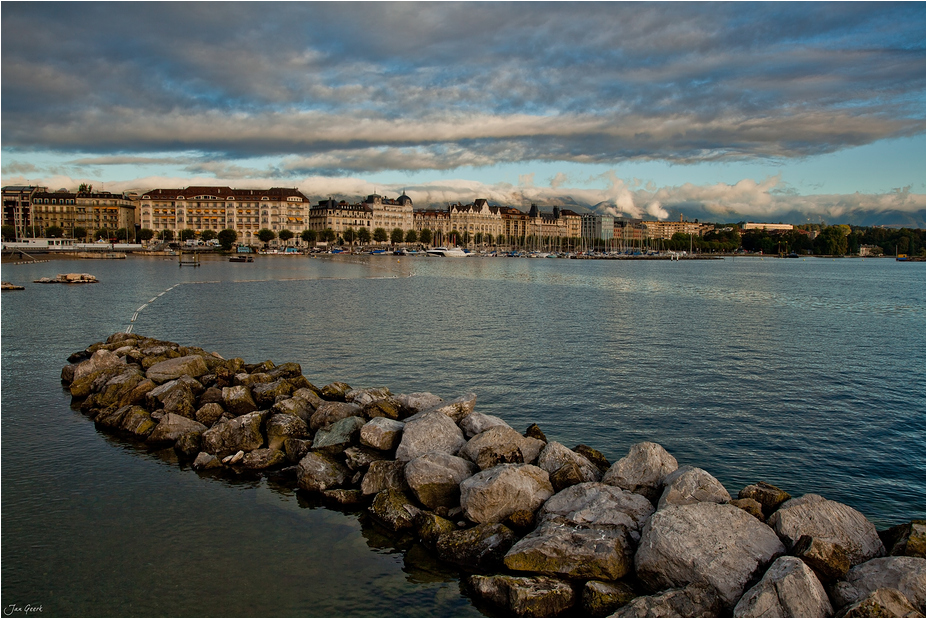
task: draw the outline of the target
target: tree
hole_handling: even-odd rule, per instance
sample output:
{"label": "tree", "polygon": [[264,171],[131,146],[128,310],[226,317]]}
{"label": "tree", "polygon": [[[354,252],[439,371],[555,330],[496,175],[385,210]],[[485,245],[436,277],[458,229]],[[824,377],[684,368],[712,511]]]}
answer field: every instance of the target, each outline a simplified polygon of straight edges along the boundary
{"label": "tree", "polygon": [[201,240],[206,241],[212,240],[217,238],[217,233],[213,230],[203,230],[200,234]]}
{"label": "tree", "polygon": [[122,241],[127,241],[129,232],[126,228],[118,228],[114,233],[115,239]]}
{"label": "tree", "polygon": [[419,240],[423,245],[428,245],[432,242],[433,238],[433,234],[431,230],[427,228],[424,228],[419,235]]}
{"label": "tree", "polygon": [[482,244],[483,242],[483,236],[484,236],[482,232],[477,232],[474,236],[474,242],[478,245]]}
{"label": "tree", "polygon": [[373,240],[379,242],[383,242],[389,240],[389,235],[385,229],[381,227],[377,227],[373,233]]}
{"label": "tree", "polygon": [[402,243],[404,236],[403,230],[397,227],[393,229],[390,235],[390,239],[392,244]]}
{"label": "tree", "polygon": [[158,238],[164,241],[168,242],[173,240],[174,236],[173,231],[168,229],[164,229],[158,234]]}
{"label": "tree", "polygon": [[317,238],[317,234],[315,230],[308,229],[301,232],[300,238],[306,243],[310,245],[314,244]]}
{"label": "tree", "polygon": [[371,239],[371,234],[368,228],[364,227],[360,227],[357,231],[356,235],[357,239],[360,243],[365,244],[369,243]]}
{"label": "tree", "polygon": [[226,251],[230,250],[236,241],[238,236],[235,230],[226,228],[222,230],[218,233],[217,238],[222,249]]}
{"label": "tree", "polygon": [[279,232],[279,236],[280,240],[284,242],[285,244],[295,236],[295,233],[288,229],[284,229]]}
{"label": "tree", "polygon": [[277,236],[275,232],[267,228],[263,228],[257,231],[257,235],[259,240],[264,243],[265,247],[272,240]]}
{"label": "tree", "polygon": [[0,234],[2,234],[3,240],[10,242],[15,241],[15,227],[12,225],[2,225]]}
{"label": "tree", "polygon": [[505,245],[506,243],[506,237],[505,235],[500,233],[497,237],[496,241],[498,245]]}
{"label": "tree", "polygon": [[53,226],[55,225],[46,227],[45,236],[48,238],[62,238],[64,231],[60,226]]}
{"label": "tree", "polygon": [[78,193],[91,193],[93,189],[93,186],[86,183],[81,183],[78,189]]}
{"label": "tree", "polygon": [[413,229],[411,229],[405,233],[405,242],[409,244],[415,244],[418,240],[418,233]]}
{"label": "tree", "polygon": [[346,242],[353,245],[353,243],[356,238],[356,231],[352,227],[348,227],[342,232],[342,236]]}
{"label": "tree", "polygon": [[335,241],[336,235],[332,228],[326,228],[320,233],[320,237],[323,242],[328,243]]}
{"label": "tree", "polygon": [[456,229],[454,229],[450,232],[449,237],[452,241],[455,244],[457,244],[461,241],[460,234]]}
{"label": "tree", "polygon": [[[146,228],[142,228],[139,232],[139,239],[144,242],[150,241],[155,235],[155,232],[151,229]],[[75,228],[75,236],[77,236],[77,228]]]}
{"label": "tree", "polygon": [[78,226],[73,229],[73,239],[85,239],[88,234],[88,230],[84,227]]}
{"label": "tree", "polygon": [[99,240],[109,240],[110,236],[109,232],[106,228],[102,228],[97,230],[94,234],[94,239]]}
{"label": "tree", "polygon": [[464,231],[460,236],[460,240],[463,245],[469,245],[469,244],[471,237],[470,233],[468,231]]}
{"label": "tree", "polygon": [[196,232],[191,229],[182,229],[179,233],[179,240],[182,242],[196,238]]}
{"label": "tree", "polygon": [[849,226],[838,225],[824,228],[814,241],[814,248],[816,253],[823,255],[846,255],[848,247],[847,237],[849,233]]}

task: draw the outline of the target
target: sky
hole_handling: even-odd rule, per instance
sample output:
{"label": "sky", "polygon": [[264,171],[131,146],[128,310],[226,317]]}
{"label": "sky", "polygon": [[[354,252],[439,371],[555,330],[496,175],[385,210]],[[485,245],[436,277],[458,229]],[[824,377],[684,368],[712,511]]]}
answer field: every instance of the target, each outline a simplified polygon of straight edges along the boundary
{"label": "sky", "polygon": [[647,219],[699,218],[716,222],[748,221],[925,226],[925,107],[925,2],[904,3],[586,3],[198,2],[110,3],[6,2],[0,3],[0,171],[3,185],[32,184],[75,190],[81,181],[114,192],[206,185],[240,188],[297,187],[311,198],[355,199],[375,192],[392,198],[406,191],[417,208],[481,199],[526,210],[533,203]]}

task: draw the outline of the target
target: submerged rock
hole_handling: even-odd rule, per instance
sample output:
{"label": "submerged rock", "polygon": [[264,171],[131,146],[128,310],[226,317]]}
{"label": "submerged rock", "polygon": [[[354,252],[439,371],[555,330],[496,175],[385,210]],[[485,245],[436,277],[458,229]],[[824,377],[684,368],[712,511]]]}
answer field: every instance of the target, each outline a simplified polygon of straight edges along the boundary
{"label": "submerged rock", "polygon": [[469,579],[469,586],[474,595],[512,613],[520,617],[554,617],[571,608],[576,603],[576,594],[571,584],[565,581],[548,577],[521,577],[500,575],[492,576],[473,575]]}
{"label": "submerged rock", "polygon": [[436,551],[439,559],[470,568],[486,570],[495,570],[502,566],[503,558],[518,538],[513,531],[501,523],[485,523],[469,529],[456,530],[439,535],[436,544]]}

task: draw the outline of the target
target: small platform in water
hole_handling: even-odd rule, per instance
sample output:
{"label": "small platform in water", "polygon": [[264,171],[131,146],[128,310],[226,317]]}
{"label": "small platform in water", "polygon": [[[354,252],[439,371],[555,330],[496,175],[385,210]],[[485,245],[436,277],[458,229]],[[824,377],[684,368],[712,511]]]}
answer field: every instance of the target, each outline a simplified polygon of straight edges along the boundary
{"label": "small platform in water", "polygon": [[26,287],[13,284],[9,282],[0,282],[0,290],[6,291],[9,290],[24,290]]}
{"label": "small platform in water", "polygon": [[44,277],[34,281],[34,283],[57,283],[72,284],[99,283],[96,277],[90,274],[84,273],[68,273],[66,274],[58,274],[55,279]]}

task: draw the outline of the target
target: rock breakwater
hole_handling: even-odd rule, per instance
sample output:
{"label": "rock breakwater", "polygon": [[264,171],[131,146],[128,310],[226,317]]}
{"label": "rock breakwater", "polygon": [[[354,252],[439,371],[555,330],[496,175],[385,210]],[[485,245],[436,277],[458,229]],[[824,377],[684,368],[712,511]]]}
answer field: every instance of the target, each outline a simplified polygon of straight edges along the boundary
{"label": "rock breakwater", "polygon": [[836,616],[923,616],[925,609],[924,520],[916,520],[881,532],[855,509],[810,493],[796,498],[762,481],[741,489],[736,499],[707,471],[679,463],[657,443],[632,444],[626,455],[612,464],[596,449],[582,444],[572,449],[546,436],[536,424],[521,434],[501,418],[477,412],[475,393],[448,401],[429,393],[395,394],[385,387],[357,389],[337,382],[318,387],[305,378],[299,363],[247,363],[195,348],[121,332],[70,356],[60,376],[82,411],[100,428],[159,449],[170,448],[198,471],[267,474],[339,505],[366,510],[378,525],[396,535],[412,535],[444,563],[457,566],[472,598],[505,614],[524,616]]}

